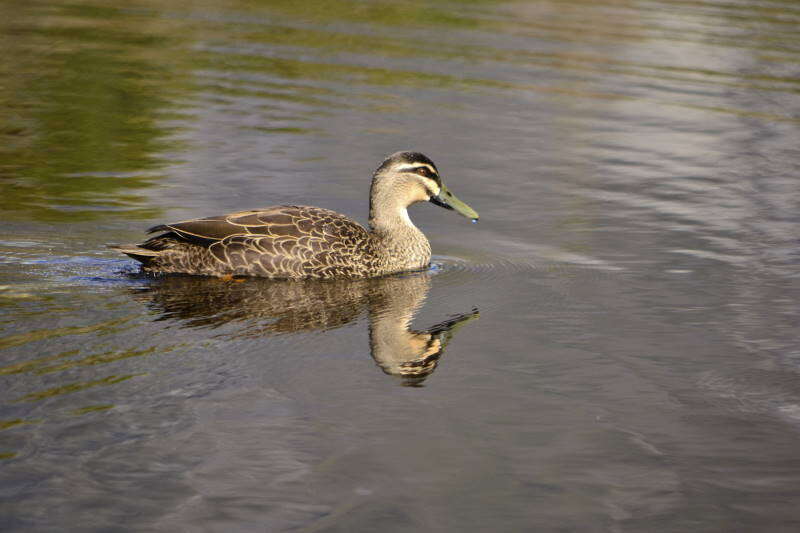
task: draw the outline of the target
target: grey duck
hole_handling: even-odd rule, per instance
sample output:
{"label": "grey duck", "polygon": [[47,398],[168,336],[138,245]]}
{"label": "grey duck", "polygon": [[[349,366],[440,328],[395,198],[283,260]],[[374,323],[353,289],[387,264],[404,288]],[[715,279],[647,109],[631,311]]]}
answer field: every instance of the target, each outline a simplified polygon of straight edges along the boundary
{"label": "grey duck", "polygon": [[143,271],[151,273],[177,273],[219,276],[253,276],[277,279],[303,279],[366,278],[425,268],[430,264],[431,249],[427,238],[410,220],[406,209],[416,202],[429,201],[476,221],[479,214],[445,188],[434,162],[421,153],[405,151],[393,154],[384,160],[373,175],[370,191],[369,230],[340,213],[316,207],[285,205],[154,226],[147,233],[161,232],[139,245],[110,246],[139,261]]}

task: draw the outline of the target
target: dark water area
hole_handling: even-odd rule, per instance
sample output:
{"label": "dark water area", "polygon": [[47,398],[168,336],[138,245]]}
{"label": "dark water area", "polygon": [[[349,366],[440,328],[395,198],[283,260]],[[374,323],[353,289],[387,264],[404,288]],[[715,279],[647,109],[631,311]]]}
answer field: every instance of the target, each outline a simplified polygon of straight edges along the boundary
{"label": "dark water area", "polygon": [[[0,12],[0,531],[641,531],[664,532],[799,531],[800,520],[800,3],[786,0],[679,0],[376,2],[5,0]],[[140,241],[149,225],[284,203],[319,205],[366,221],[369,176],[385,155],[404,148],[424,152],[436,162],[447,185],[482,215],[478,225],[428,204],[411,208],[412,219],[430,238],[435,258],[430,271],[359,281],[287,282],[137,275],[135,263],[105,245]]]}

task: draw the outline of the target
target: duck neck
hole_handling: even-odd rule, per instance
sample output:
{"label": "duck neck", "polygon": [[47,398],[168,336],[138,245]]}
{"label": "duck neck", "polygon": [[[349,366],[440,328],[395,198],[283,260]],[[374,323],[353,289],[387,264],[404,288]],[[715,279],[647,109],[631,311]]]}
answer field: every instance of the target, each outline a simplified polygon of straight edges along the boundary
{"label": "duck neck", "polygon": [[396,189],[392,190],[382,190],[378,184],[373,183],[373,187],[370,197],[370,207],[369,224],[373,234],[379,243],[377,248],[381,254],[387,255],[396,266],[410,269],[421,268],[427,265],[430,259],[430,246],[426,237],[412,222],[407,211],[408,204],[403,200],[406,196]]}
{"label": "duck neck", "polygon": [[407,210],[408,205],[400,199],[404,196],[396,191],[385,191],[374,184],[370,200],[369,224],[374,233],[381,238],[405,239],[422,233],[414,224],[409,217]]}

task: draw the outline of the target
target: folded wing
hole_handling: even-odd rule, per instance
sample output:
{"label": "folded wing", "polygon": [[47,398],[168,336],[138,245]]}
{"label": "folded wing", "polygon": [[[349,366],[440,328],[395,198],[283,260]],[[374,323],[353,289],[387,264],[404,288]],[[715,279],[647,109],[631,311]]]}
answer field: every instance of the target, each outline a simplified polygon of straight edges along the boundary
{"label": "folded wing", "polygon": [[370,241],[368,232],[360,225],[335,212],[319,208],[302,206],[278,206],[265,209],[249,211],[155,226],[149,232],[164,232],[139,246],[146,249],[164,249],[164,245],[171,241],[182,241],[205,249],[222,270],[235,274],[275,277],[329,277],[359,275],[358,269],[366,266],[353,259]]}

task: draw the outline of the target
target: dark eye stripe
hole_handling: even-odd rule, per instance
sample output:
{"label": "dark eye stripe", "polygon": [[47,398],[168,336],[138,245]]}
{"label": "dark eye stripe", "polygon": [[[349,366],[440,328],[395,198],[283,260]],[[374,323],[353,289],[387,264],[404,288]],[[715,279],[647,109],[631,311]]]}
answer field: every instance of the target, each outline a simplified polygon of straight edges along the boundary
{"label": "dark eye stripe", "polygon": [[433,172],[427,167],[422,166],[412,170],[416,173],[421,176],[428,178],[437,183],[441,188],[441,181],[439,176],[437,173]]}
{"label": "dark eye stripe", "polygon": [[442,186],[440,176],[439,178],[438,172],[427,165],[416,165],[414,166],[410,166],[398,169],[400,172],[413,173],[425,178],[433,181],[440,187]]}

